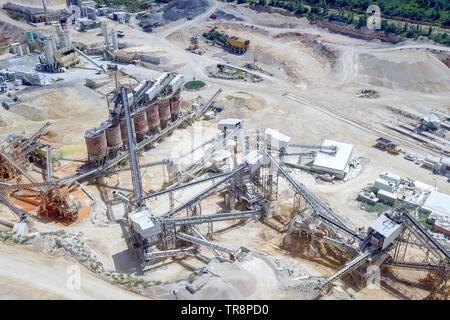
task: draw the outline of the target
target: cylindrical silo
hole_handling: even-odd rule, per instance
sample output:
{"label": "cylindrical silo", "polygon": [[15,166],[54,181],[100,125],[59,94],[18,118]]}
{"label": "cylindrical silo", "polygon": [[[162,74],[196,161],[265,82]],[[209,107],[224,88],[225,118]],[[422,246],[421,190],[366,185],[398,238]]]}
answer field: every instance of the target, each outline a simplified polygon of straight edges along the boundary
{"label": "cylindrical silo", "polygon": [[27,39],[29,44],[31,44],[35,42],[35,40],[34,33],[31,31],[27,31]]}
{"label": "cylindrical silo", "polygon": [[15,53],[20,56],[23,56],[23,52],[22,47],[20,43],[16,43],[18,44],[15,44]]}
{"label": "cylindrical silo", "polygon": [[25,55],[31,54],[30,53],[30,48],[28,44],[24,44],[23,47],[23,51]]}
{"label": "cylindrical silo", "polygon": [[170,108],[172,121],[175,121],[180,116],[181,112],[181,99],[180,92],[179,92],[172,96],[172,97],[170,101]]}
{"label": "cylindrical silo", "polygon": [[107,153],[107,144],[106,135],[104,130],[92,129],[88,129],[85,134],[85,141],[86,143],[89,162],[97,164],[101,164],[105,160]]}
{"label": "cylindrical silo", "polygon": [[60,24],[56,24],[58,25],[55,25],[56,33],[61,44],[61,46],[63,42],[62,31],[62,26]]}
{"label": "cylindrical silo", "polygon": [[115,51],[119,50],[118,40],[116,31],[112,30],[111,33],[112,42],[113,50]]}
{"label": "cylindrical silo", "polygon": [[71,34],[69,30],[67,30],[66,32],[65,30],[65,34],[67,45],[68,46],[72,46],[72,41]]}
{"label": "cylindrical silo", "polygon": [[159,132],[159,128],[160,122],[158,106],[156,105],[153,106],[147,109],[147,119],[149,128],[152,133],[156,133]]}
{"label": "cylindrical silo", "polygon": [[114,158],[118,153],[123,146],[121,131],[119,123],[115,123],[107,127],[105,131],[106,135],[107,144],[109,157]]}
{"label": "cylindrical silo", "polygon": [[137,114],[133,117],[134,121],[134,124],[137,142],[139,142],[145,139],[146,135],[148,132],[149,126],[148,128],[147,116],[146,112],[142,112]]}
{"label": "cylindrical silo", "polygon": [[52,41],[48,39],[44,41],[44,53],[47,64],[52,65],[54,65],[55,59],[54,61],[54,56],[53,47],[51,42]]}
{"label": "cylindrical silo", "polygon": [[50,39],[54,53],[55,52],[58,50],[57,45],[56,37],[54,35],[50,37]]}
{"label": "cylindrical silo", "polygon": [[163,99],[158,102],[158,109],[159,113],[160,125],[162,129],[166,128],[166,127],[169,122],[171,117],[170,106],[170,99]]}
{"label": "cylindrical silo", "polygon": [[110,47],[110,42],[108,30],[106,23],[107,22],[103,22],[101,26],[101,28],[105,41],[107,49],[111,48]]}
{"label": "cylindrical silo", "polygon": [[66,31],[62,33],[62,46],[63,48],[70,47],[72,45],[70,32],[68,31]]}
{"label": "cylindrical silo", "polygon": [[[123,119],[120,119],[120,127],[121,135],[123,143],[124,149],[127,149],[128,143],[128,139],[126,123],[125,118],[121,118]],[[132,129],[133,135],[135,138],[135,132],[133,124],[133,121],[132,124],[133,128]]]}

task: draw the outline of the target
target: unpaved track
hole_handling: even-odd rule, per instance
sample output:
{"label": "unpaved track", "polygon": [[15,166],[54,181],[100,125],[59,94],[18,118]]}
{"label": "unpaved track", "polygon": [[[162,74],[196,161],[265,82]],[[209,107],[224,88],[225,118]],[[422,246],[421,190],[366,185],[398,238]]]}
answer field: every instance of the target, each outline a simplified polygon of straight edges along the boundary
{"label": "unpaved track", "polygon": [[61,257],[56,258],[35,252],[32,248],[19,245],[11,245],[0,243],[0,288],[0,299],[8,298],[27,299],[42,298],[42,292],[45,292],[47,298],[69,299],[143,299],[138,295],[112,285],[100,279],[82,267],[80,267],[81,273],[81,288],[78,290],[72,290],[67,287],[66,283],[70,275],[67,271],[68,267],[75,264],[68,259]]}
{"label": "unpaved track", "polygon": [[405,145],[407,145],[412,148],[415,148],[427,153],[439,154],[439,152],[429,148],[424,147],[417,143],[411,142],[402,136],[393,134],[391,131],[385,131],[373,127],[360,121],[356,121],[336,112],[332,112],[328,110],[324,107],[314,103],[306,99],[291,93],[287,93],[283,95],[287,98],[301,103],[304,105],[317,110],[346,123],[365,131],[371,134],[375,137],[381,136],[385,136],[401,142]]}

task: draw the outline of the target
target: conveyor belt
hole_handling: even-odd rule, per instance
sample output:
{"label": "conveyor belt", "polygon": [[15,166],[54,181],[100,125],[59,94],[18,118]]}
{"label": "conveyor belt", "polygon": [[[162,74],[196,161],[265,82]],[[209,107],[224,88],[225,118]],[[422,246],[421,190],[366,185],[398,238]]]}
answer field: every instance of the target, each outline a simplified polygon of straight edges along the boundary
{"label": "conveyor belt", "polygon": [[175,256],[182,254],[193,254],[196,250],[195,248],[191,247],[187,248],[184,248],[171,250],[161,251],[153,251],[145,254],[145,258],[146,262],[153,262],[153,259],[166,257]]}
{"label": "conveyor belt", "polygon": [[431,235],[428,232],[421,224],[408,213],[404,211],[403,215],[404,219],[403,220],[411,225],[411,224],[428,240],[427,243],[423,243],[424,245],[434,253],[438,255],[442,255],[448,260],[450,257],[450,255],[448,251]]}
{"label": "conveyor belt", "polygon": [[35,190],[36,188],[47,187],[53,187],[58,185],[58,182],[54,181],[51,181],[47,182],[43,182],[27,184],[11,184],[0,182],[0,189],[22,189]]}
{"label": "conveyor belt", "polygon": [[145,200],[159,196],[167,193],[174,192],[178,190],[182,189],[198,184],[212,180],[223,177],[229,174],[230,174],[230,172],[227,172],[223,173],[197,180],[191,182],[176,186],[160,191],[144,196],[143,199]]}
{"label": "conveyor belt", "polygon": [[135,144],[133,136],[133,129],[132,125],[130,112],[128,104],[128,100],[126,88],[122,87],[121,89],[121,93],[126,125],[128,141],[128,148],[129,152],[132,171],[132,175],[133,183],[137,206],[138,204],[138,209],[142,209],[142,184],[141,177],[138,160],[136,152]]}
{"label": "conveyor belt", "polygon": [[50,126],[50,122],[46,122],[40,129],[35,132],[32,136],[22,143],[19,147],[20,150],[23,150],[30,144],[40,136],[45,129],[49,126]]}
{"label": "conveyor belt", "polygon": [[19,219],[20,220],[25,214],[22,210],[18,208],[11,203],[9,201],[1,192],[0,195],[0,201],[14,213]]}
{"label": "conveyor belt", "polygon": [[340,268],[337,272],[320,284],[317,286],[321,289],[328,285],[334,281],[342,277],[346,274],[355,269],[367,260],[372,254],[371,252],[367,251],[366,251],[356,257],[352,260],[344,264],[344,266]]}
{"label": "conveyor belt", "polygon": [[206,214],[190,216],[186,217],[176,217],[162,220],[162,223],[165,223],[179,225],[192,225],[205,223],[210,222],[224,221],[228,220],[245,219],[254,218],[260,214],[260,210],[252,210],[248,211],[234,212],[222,213]]}
{"label": "conveyor belt", "polygon": [[52,180],[53,170],[53,165],[52,150],[50,146],[47,146],[46,151],[46,161],[47,175],[46,179],[48,183],[49,182]]}
{"label": "conveyor belt", "polygon": [[246,168],[246,167],[245,163],[237,168],[233,170],[233,171],[223,178],[210,187],[196,195],[194,197],[175,208],[170,211],[163,216],[170,217],[176,213],[188,207],[193,205],[208,195],[214,190],[221,185]]}
{"label": "conveyor belt", "polygon": [[212,248],[216,249],[216,250],[224,252],[228,254],[233,254],[237,251],[233,249],[221,244],[196,237],[179,232],[176,232],[176,237],[182,240],[186,241],[200,245],[203,245]]}
{"label": "conveyor belt", "polygon": [[344,224],[344,222],[329,208],[303,186],[297,183],[281,165],[266,151],[266,154],[269,159],[278,169],[294,189],[301,194],[311,207],[316,215],[327,222],[340,229],[344,231],[360,241],[365,239],[353,230]]}
{"label": "conveyor belt", "polygon": [[417,263],[398,261],[390,261],[386,260],[383,264],[388,265],[406,269],[410,269],[429,270],[437,270],[441,268],[442,266],[437,265],[433,264],[421,263]]}
{"label": "conveyor belt", "polygon": [[23,168],[13,159],[7,154],[0,151],[0,156],[1,156],[8,161],[12,165],[24,176],[33,184],[40,185],[38,187],[42,192],[46,192],[46,189],[37,182],[27,171]]}

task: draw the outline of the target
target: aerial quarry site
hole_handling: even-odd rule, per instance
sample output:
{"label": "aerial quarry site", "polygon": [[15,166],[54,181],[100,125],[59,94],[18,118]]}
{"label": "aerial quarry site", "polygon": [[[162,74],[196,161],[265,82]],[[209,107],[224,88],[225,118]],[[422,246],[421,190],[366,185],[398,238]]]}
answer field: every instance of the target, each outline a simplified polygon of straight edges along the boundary
{"label": "aerial quarry site", "polygon": [[121,1],[0,0],[0,299],[62,300],[97,299],[200,300],[448,300],[450,263],[450,47],[430,40],[406,38],[401,40],[370,39],[339,32],[281,8],[231,1],[199,0],[147,1],[137,10],[111,4]]}

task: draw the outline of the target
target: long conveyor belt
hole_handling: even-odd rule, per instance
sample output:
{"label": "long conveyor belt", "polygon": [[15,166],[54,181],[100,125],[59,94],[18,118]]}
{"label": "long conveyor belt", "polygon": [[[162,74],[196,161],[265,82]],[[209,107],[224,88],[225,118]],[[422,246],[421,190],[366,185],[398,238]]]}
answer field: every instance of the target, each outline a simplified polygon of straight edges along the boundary
{"label": "long conveyor belt", "polygon": [[342,277],[346,274],[355,269],[367,260],[372,254],[372,253],[368,251],[364,251],[366,252],[363,252],[352,260],[344,264],[344,266],[340,268],[337,272],[327,279],[322,283],[318,285],[319,289],[321,289],[328,285],[334,281]]}
{"label": "long conveyor belt", "polygon": [[428,232],[421,224],[408,213],[404,211],[403,215],[403,219],[407,224],[407,226],[414,226],[426,240],[426,244],[425,242],[424,245],[437,255],[440,255],[444,257],[448,260],[450,257],[450,255],[448,251],[431,235]]}
{"label": "long conveyor belt", "polygon": [[178,225],[192,225],[205,223],[210,222],[224,221],[229,220],[244,219],[248,219],[256,217],[260,214],[260,210],[249,210],[251,211],[231,212],[223,213],[207,214],[197,215],[185,217],[177,217],[165,219],[162,220],[162,223],[166,223]]}
{"label": "long conveyor belt", "polygon": [[213,185],[205,190],[202,191],[189,200],[183,203],[177,207],[171,210],[167,213],[165,215],[166,217],[170,217],[176,213],[188,207],[193,205],[205,197],[221,185],[246,168],[246,164],[242,164],[242,165],[235,169],[230,173],[221,179]]}
{"label": "long conveyor belt", "polygon": [[226,253],[229,254],[233,254],[237,251],[233,249],[219,243],[214,242],[196,237],[186,234],[180,232],[176,232],[176,237],[182,240],[201,245],[207,246]]}
{"label": "long conveyor belt", "polygon": [[169,188],[165,189],[161,191],[155,192],[151,194],[146,195],[142,198],[145,200],[152,198],[172,192],[186,188],[202,183],[219,178],[223,177],[229,174],[230,174],[230,172],[226,172],[224,173],[218,174],[208,177],[196,180],[183,184]]}
{"label": "long conveyor belt", "polygon": [[301,194],[311,207],[316,215],[327,222],[351,235],[351,236],[363,242],[364,238],[363,237],[347,226],[345,224],[336,214],[303,186],[298,183],[290,175],[280,164],[280,163],[273,158],[266,150],[266,154],[268,158],[277,168],[294,189]]}

